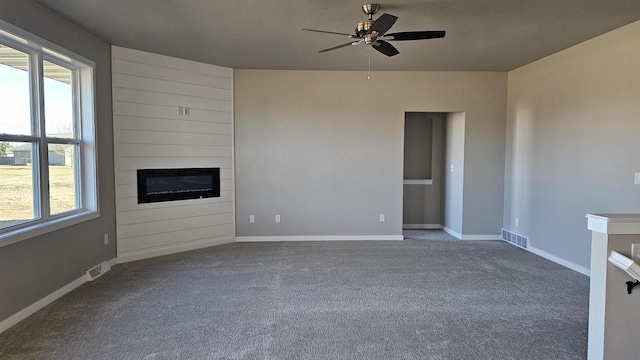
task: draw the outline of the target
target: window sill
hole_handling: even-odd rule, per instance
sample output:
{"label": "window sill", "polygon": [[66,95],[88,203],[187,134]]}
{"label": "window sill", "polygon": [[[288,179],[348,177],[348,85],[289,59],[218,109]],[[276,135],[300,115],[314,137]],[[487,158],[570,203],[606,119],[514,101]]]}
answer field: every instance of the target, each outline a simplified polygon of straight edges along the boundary
{"label": "window sill", "polygon": [[403,182],[404,185],[432,185],[433,183],[433,179],[404,179]]}
{"label": "window sill", "polygon": [[53,219],[44,222],[36,223],[0,234],[0,248],[9,245],[28,239],[71,226],[90,220],[94,219],[99,217],[99,212],[94,210],[89,210],[78,213],[76,213]]}

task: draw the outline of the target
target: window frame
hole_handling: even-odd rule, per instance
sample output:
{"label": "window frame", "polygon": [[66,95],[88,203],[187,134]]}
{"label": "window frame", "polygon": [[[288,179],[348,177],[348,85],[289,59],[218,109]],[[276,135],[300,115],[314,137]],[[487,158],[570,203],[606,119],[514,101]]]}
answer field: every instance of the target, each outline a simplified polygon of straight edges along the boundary
{"label": "window frame", "polygon": [[[38,166],[33,172],[34,219],[18,224],[0,229],[0,247],[11,244],[99,217],[99,204],[97,156],[97,116],[95,102],[95,62],[10,24],[0,20],[0,42],[6,45],[29,55],[29,72],[31,112],[31,135],[0,134],[0,141],[23,142],[35,144],[32,148],[33,167]],[[45,99],[43,62],[45,61],[72,70],[73,132],[72,138],[66,138],[47,136],[44,103]],[[50,144],[74,145],[74,173],[76,192],[76,209],[50,215],[49,174],[48,148]],[[33,153],[34,147],[38,153],[36,157]]]}

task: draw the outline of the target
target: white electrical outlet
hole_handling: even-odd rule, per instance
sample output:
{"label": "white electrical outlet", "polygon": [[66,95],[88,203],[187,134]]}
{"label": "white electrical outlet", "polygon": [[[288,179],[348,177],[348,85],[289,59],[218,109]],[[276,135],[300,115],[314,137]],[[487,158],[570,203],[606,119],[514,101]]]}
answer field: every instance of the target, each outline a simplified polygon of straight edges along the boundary
{"label": "white electrical outlet", "polygon": [[450,167],[450,172],[454,172],[454,164],[451,164]]}
{"label": "white electrical outlet", "polygon": [[516,217],[515,220],[515,226],[519,226],[519,218]]}
{"label": "white electrical outlet", "polygon": [[385,220],[385,214],[380,214],[379,216],[379,220],[380,222],[384,222]]}
{"label": "white electrical outlet", "polygon": [[106,234],[104,234],[104,245],[107,245],[109,242],[109,237],[108,233]]}
{"label": "white electrical outlet", "polygon": [[177,115],[184,115],[184,107],[180,106],[178,106],[177,109]]}
{"label": "white electrical outlet", "polygon": [[280,215],[275,215],[275,223],[280,223],[281,219]]}
{"label": "white electrical outlet", "polygon": [[634,180],[634,184],[639,185],[640,185],[640,172],[636,172],[635,175]]}
{"label": "white electrical outlet", "polygon": [[185,107],[184,110],[184,115],[186,116],[190,116],[190,109],[189,107]]}
{"label": "white electrical outlet", "polygon": [[640,244],[632,244],[632,258],[639,258],[640,260]]}
{"label": "white electrical outlet", "polygon": [[251,223],[255,223],[255,217],[254,215],[250,215],[249,218],[249,222]]}

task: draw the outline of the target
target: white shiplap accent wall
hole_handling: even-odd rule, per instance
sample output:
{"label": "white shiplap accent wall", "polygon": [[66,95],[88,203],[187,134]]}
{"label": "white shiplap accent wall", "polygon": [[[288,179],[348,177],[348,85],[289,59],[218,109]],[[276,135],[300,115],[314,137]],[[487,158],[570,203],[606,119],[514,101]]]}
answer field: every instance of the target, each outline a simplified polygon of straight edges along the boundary
{"label": "white shiplap accent wall", "polygon": [[[180,59],[114,46],[112,50],[116,198],[118,262],[124,262],[235,241],[233,146],[233,69]],[[137,204],[136,170],[151,168],[188,168],[193,167],[220,167],[221,197],[146,204]],[[190,107],[190,116],[178,115],[177,106]]]}

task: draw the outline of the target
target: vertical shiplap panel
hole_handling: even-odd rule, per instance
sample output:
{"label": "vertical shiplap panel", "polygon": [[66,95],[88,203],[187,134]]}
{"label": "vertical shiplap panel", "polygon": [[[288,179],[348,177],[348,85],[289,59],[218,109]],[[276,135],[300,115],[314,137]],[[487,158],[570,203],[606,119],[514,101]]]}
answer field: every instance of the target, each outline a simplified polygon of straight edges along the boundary
{"label": "vertical shiplap panel", "polygon": [[[235,193],[233,173],[233,73],[232,69],[113,46],[112,53],[114,128],[116,183],[116,203],[118,235],[118,262],[124,262],[235,241],[234,206]],[[136,204],[135,170],[147,168],[178,168],[183,167],[221,167],[221,198],[167,202],[160,204]],[[179,115],[176,109],[180,106],[190,108],[190,116]]]}

